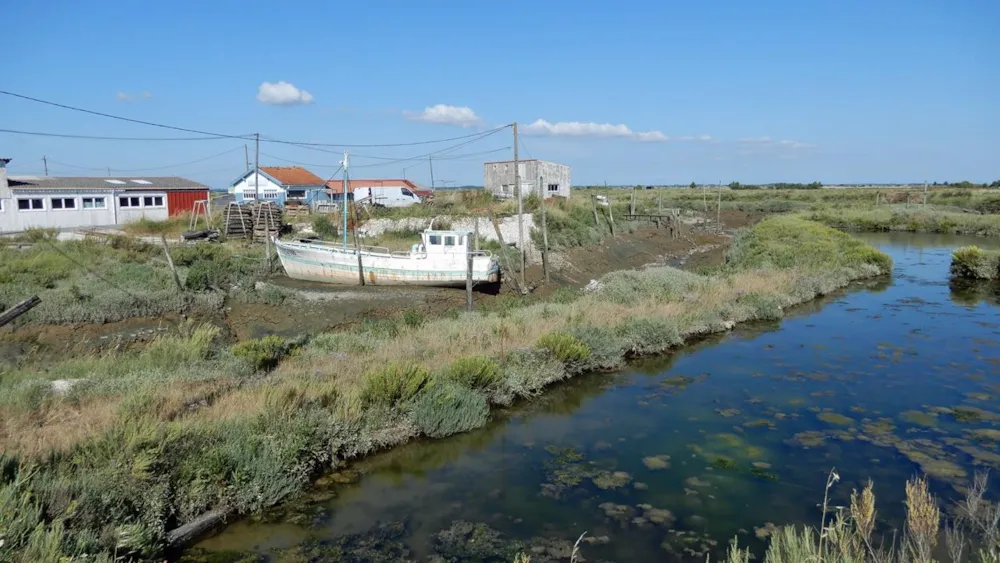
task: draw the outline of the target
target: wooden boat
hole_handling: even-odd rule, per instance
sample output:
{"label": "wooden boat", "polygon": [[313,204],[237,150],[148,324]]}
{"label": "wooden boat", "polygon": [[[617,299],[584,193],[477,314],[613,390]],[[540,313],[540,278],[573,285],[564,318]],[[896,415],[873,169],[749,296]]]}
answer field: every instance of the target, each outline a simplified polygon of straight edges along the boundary
{"label": "wooden boat", "polygon": [[409,252],[391,251],[387,248],[370,246],[350,247],[336,243],[314,240],[274,241],[275,248],[286,273],[291,278],[318,282],[360,286],[359,266],[366,285],[412,285],[465,287],[467,279],[468,259],[472,260],[472,284],[495,283],[500,281],[499,262],[489,251],[472,251],[468,248],[473,234],[469,232],[428,228],[421,233],[421,242],[413,245]]}

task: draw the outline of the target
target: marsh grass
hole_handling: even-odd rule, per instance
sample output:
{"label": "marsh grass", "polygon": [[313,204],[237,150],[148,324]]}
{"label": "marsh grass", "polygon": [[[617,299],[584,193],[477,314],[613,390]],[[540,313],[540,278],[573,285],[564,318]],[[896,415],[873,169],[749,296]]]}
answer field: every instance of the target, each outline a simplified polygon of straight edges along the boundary
{"label": "marsh grass", "polygon": [[816,210],[803,214],[805,218],[838,228],[861,231],[895,231],[964,234],[988,237],[1000,236],[1000,216],[993,214],[967,213],[930,206],[925,207],[921,206],[904,207],[896,206],[882,206],[877,208],[848,208]]}
{"label": "marsh grass", "polygon": [[1000,251],[987,251],[973,245],[959,248],[953,251],[950,272],[953,277],[973,279],[1000,279]]}
{"label": "marsh grass", "polygon": [[[764,221],[749,234],[727,270],[712,277],[687,275],[665,267],[641,276],[609,275],[604,281],[615,290],[578,295],[575,299],[515,306],[411,323],[395,318],[367,322],[348,332],[317,335],[289,355],[288,343],[275,338],[225,347],[210,329],[194,327],[165,338],[144,350],[72,359],[42,374],[25,369],[0,377],[0,446],[17,475],[2,477],[1,493],[20,475],[18,490],[29,491],[45,515],[31,527],[60,544],[64,554],[107,553],[119,546],[127,557],[161,553],[167,531],[214,507],[226,507],[245,514],[272,505],[299,491],[320,468],[422,435],[442,436],[484,424],[490,407],[538,394],[548,385],[593,369],[615,369],[629,356],[663,352],[695,335],[723,331],[742,321],[780,316],[784,309],[840,287],[857,278],[886,272],[891,265],[884,255],[857,247],[854,239],[820,225],[784,218]],[[801,244],[827,256],[791,261],[783,237],[786,230],[798,230]],[[55,393],[50,382],[56,379],[83,379],[67,393]]]}

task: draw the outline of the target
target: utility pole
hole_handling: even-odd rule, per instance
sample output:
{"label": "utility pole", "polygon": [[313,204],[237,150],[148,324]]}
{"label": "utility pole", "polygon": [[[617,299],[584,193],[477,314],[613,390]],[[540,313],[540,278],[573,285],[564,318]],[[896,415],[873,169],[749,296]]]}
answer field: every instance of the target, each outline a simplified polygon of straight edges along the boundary
{"label": "utility pole", "polygon": [[109,166],[107,169],[107,176],[110,177],[111,175],[111,169]]}
{"label": "utility pole", "polygon": [[254,164],[255,168],[254,171],[255,201],[259,202],[260,195],[259,194],[259,140],[260,138],[259,133],[255,133],[255,159]]}
{"label": "utility pole", "polygon": [[517,195],[518,223],[519,233],[520,267],[520,284],[523,293],[525,286],[525,268],[526,264],[525,253],[525,243],[523,221],[523,200],[520,180],[518,150],[518,127],[516,122],[513,123],[514,162],[515,188]]}
{"label": "utility pole", "polygon": [[346,251],[347,245],[348,215],[347,206],[348,208],[348,196],[349,180],[348,176],[349,158],[348,153],[345,149],[344,155],[344,159],[342,163],[343,169],[343,190],[342,195],[343,217],[343,246]]}
{"label": "utility pole", "polygon": [[43,156],[43,162],[44,166],[45,176],[48,176],[48,170],[47,161],[47,157],[45,156]]}
{"label": "utility pole", "polygon": [[245,160],[246,170],[249,171],[250,169],[250,164],[248,152],[248,145],[246,144],[244,145],[245,153]]}
{"label": "utility pole", "polygon": [[428,156],[430,170],[431,182],[431,186],[432,190],[433,190],[435,186],[434,177],[433,166],[432,157]]}

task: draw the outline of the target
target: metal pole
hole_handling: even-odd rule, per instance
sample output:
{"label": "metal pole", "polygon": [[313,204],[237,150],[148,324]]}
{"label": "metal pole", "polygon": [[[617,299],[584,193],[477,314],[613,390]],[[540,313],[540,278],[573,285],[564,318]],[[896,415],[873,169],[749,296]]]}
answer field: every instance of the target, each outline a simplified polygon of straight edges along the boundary
{"label": "metal pole", "polygon": [[526,287],[525,282],[525,269],[526,264],[525,251],[525,242],[523,220],[523,199],[520,181],[518,151],[518,127],[516,122],[513,123],[514,159],[515,189],[517,194],[519,241],[518,245],[520,253],[520,283],[522,290]]}
{"label": "metal pole", "polygon": [[347,206],[348,204],[348,196],[349,180],[348,176],[349,158],[348,152],[344,151],[344,159],[342,163],[343,167],[342,198],[343,234],[343,247],[346,251],[347,246],[348,214]]}
{"label": "metal pole", "polygon": [[47,156],[43,156],[43,162],[44,166],[45,176],[49,176],[48,175]]}
{"label": "metal pole", "polygon": [[431,181],[431,185],[432,191],[435,187],[434,174],[433,170],[433,166],[432,157],[428,156],[430,172]]}
{"label": "metal pole", "polygon": [[254,175],[255,195],[255,201],[259,202],[260,197],[259,194],[259,133],[255,133],[255,171]]}

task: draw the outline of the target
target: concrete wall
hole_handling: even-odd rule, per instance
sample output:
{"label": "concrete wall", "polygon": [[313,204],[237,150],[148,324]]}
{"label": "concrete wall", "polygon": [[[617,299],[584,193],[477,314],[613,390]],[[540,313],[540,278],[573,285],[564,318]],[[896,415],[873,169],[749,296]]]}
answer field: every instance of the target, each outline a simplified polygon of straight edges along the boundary
{"label": "concrete wall", "polygon": [[[570,167],[550,162],[534,160],[519,161],[518,166],[523,194],[537,193],[538,178],[540,174],[545,184],[542,189],[546,196],[570,197],[571,189]],[[484,189],[500,197],[513,197],[517,194],[513,189],[515,181],[513,161],[484,164]],[[558,189],[552,193],[547,190],[548,184],[558,184]]]}
{"label": "concrete wall", "polygon": [[[153,220],[164,220],[169,217],[166,192],[147,192],[122,194],[109,191],[97,192],[47,190],[43,193],[37,192],[21,192],[15,190],[11,198],[0,201],[0,233],[19,232],[32,228],[70,229],[74,228],[111,226],[137,220],[144,217]],[[41,200],[41,208],[24,210],[18,208],[19,199]],[[104,198],[103,207],[95,208],[84,207],[84,198]],[[138,207],[121,207],[119,197],[139,198]],[[53,205],[53,199],[65,200],[70,199],[74,201],[74,208],[70,209],[65,208],[65,202],[61,209]],[[146,197],[160,197],[163,205],[146,205]]]}

